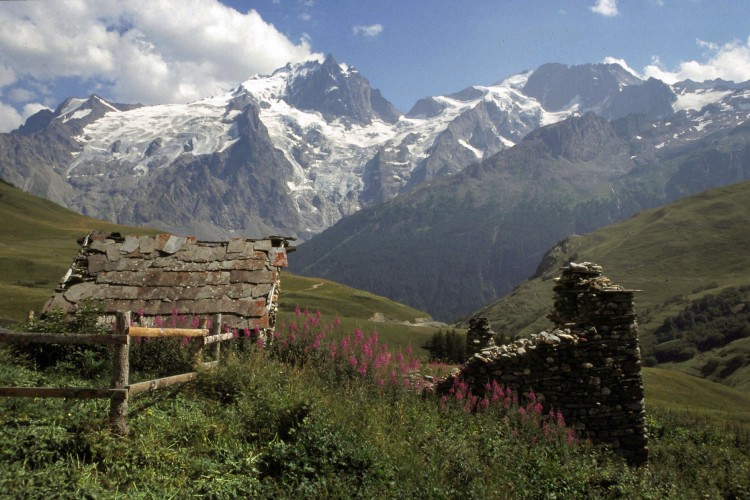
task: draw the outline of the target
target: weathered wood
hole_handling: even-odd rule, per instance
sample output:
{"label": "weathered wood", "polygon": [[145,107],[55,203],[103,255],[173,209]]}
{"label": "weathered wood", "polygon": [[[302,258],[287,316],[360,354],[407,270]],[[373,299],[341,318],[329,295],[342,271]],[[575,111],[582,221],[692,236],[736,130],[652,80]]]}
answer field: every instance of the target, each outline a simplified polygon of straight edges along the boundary
{"label": "weathered wood", "polygon": [[4,329],[0,329],[0,343],[34,343],[57,344],[102,345],[122,345],[128,342],[126,335],[86,334],[43,333],[31,332],[16,332]]}
{"label": "weathered wood", "polygon": [[[217,336],[221,334],[221,328],[222,316],[220,313],[213,315],[212,320],[212,332],[213,336]],[[220,342],[215,342],[213,349],[213,358],[217,363],[220,359],[220,353],[221,351]]]}
{"label": "weathered wood", "polygon": [[211,335],[203,338],[203,345],[207,345],[216,343],[234,338],[234,333],[230,332],[221,334]]}
{"label": "weathered wood", "polygon": [[[122,345],[117,345],[114,350],[112,387],[115,389],[126,389],[129,383],[129,337],[126,336],[126,343]],[[114,433],[122,435],[126,435],[130,432],[126,421],[128,405],[128,394],[126,390],[122,395],[113,395],[111,399],[109,416],[110,420],[110,424]],[[123,334],[127,333],[130,326],[131,316],[131,312],[117,313],[116,320],[116,330],[118,334]]]}
{"label": "weathered wood", "polygon": [[180,383],[184,383],[196,379],[198,375],[196,371],[157,379],[128,385],[128,392],[130,396],[132,396],[146,392],[149,392],[164,388]]}
{"label": "weathered wood", "polygon": [[62,388],[40,387],[0,387],[0,397],[4,396],[9,397],[37,397],[48,398],[52,397],[61,398],[89,399],[100,398],[110,398],[114,396],[122,396],[126,394],[127,389],[91,388]]}
{"label": "weathered wood", "polygon": [[167,328],[143,327],[131,326],[128,332],[129,336],[134,337],[167,337],[171,336],[182,337],[196,337],[207,336],[209,333],[209,329]]}
{"label": "weathered wood", "polygon": [[219,361],[218,360],[214,361],[204,362],[199,365],[201,369],[210,369],[215,368],[219,365]]}

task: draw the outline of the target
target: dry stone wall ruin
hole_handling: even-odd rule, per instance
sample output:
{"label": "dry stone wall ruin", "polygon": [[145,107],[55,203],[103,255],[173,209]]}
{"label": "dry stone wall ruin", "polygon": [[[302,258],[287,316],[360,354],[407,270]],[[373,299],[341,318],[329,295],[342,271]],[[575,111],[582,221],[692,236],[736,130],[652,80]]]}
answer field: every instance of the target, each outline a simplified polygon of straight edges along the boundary
{"label": "dry stone wall ruin", "polygon": [[476,319],[471,323],[467,341],[470,357],[458,373],[440,381],[437,391],[448,391],[457,376],[470,385],[474,394],[482,396],[486,384],[494,380],[522,394],[534,391],[545,407],[545,412],[550,409],[559,410],[581,438],[590,439],[595,443],[607,445],[633,465],[645,464],[648,458],[647,435],[640,354],[633,300],[635,290],[627,290],[602,276],[602,267],[589,263],[570,263],[556,280],[554,308],[549,316],[555,327],[507,345],[495,345],[488,333],[489,323],[483,318]]}
{"label": "dry stone wall ruin", "polygon": [[72,265],[43,309],[43,313],[55,309],[73,312],[86,300],[93,300],[102,307],[104,322],[114,322],[116,312],[131,311],[142,326],[153,326],[158,318],[178,315],[182,323],[189,325],[196,320],[208,318],[215,314],[222,314],[222,324],[229,328],[259,330],[267,334],[274,329],[280,287],[281,271],[288,263],[287,254],[295,249],[289,242],[294,238],[274,237],[259,240],[240,238],[233,238],[225,242],[203,242],[191,237],[163,234],[152,236],[123,236],[118,233],[94,232],[80,240],[81,247]]}

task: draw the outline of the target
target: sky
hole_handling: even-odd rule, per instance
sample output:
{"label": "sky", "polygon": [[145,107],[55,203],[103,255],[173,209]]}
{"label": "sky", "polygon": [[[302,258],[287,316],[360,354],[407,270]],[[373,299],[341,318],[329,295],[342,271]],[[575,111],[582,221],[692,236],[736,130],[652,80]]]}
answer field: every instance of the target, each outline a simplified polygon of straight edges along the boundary
{"label": "sky", "polygon": [[28,1],[0,1],[0,133],[16,129],[29,116],[45,108],[54,109],[68,96],[83,97],[95,93],[113,102],[152,104],[190,102],[228,90],[254,75],[270,73],[285,64],[332,53],[336,60],[354,67],[404,113],[420,98],[455,92],[472,85],[488,85],[545,63],[579,64],[618,61],[643,78],[654,76],[670,83],[688,78],[699,81],[716,78],[738,81],[750,80],[750,2],[743,0],[32,0]]}

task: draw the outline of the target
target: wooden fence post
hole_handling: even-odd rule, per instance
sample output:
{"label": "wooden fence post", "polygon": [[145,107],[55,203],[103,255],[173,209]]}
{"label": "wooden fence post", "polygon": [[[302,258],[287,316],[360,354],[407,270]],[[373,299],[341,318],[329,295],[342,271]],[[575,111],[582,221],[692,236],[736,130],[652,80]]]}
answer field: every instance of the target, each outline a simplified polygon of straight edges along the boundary
{"label": "wooden fence post", "polygon": [[[213,314],[212,321],[212,325],[211,334],[216,335],[221,334],[221,325],[222,317],[221,313]],[[220,342],[215,342],[213,349],[213,353],[214,361],[219,362],[220,358]]]}
{"label": "wooden fence post", "polygon": [[[124,344],[114,346],[114,355],[112,389],[126,389],[129,383],[129,346],[130,340],[129,335]],[[127,392],[113,395],[110,401],[110,423],[113,432],[123,436],[129,434],[129,428],[126,420],[127,416],[128,400]],[[128,312],[118,312],[116,318],[116,334],[121,335],[127,335],[130,324],[131,314],[128,310]]]}

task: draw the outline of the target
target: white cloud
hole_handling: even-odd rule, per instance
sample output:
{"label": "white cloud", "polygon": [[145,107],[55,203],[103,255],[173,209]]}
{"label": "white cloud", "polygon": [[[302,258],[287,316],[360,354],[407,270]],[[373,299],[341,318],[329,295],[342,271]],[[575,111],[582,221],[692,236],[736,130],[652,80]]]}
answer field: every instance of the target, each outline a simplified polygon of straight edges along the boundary
{"label": "white cloud", "polygon": [[627,63],[624,59],[611,57],[605,57],[602,62],[604,64],[617,64],[632,74],[636,76],[640,77],[639,73],[632,69]]}
{"label": "white cloud", "polygon": [[744,42],[735,40],[721,45],[701,40],[695,41],[699,46],[707,50],[707,62],[699,62],[694,60],[681,62],[674,70],[665,69],[660,59],[656,56],[652,59],[652,63],[644,68],[643,73],[645,77],[653,77],[669,83],[690,79],[698,82],[719,78],[738,82],[750,80],[750,37]]}
{"label": "white cloud", "polygon": [[371,25],[357,25],[352,28],[354,35],[366,37],[374,37],[378,35],[382,32],[384,28],[381,24],[375,24]]}
{"label": "white cloud", "polygon": [[23,117],[11,106],[9,106],[0,102],[0,132],[9,132],[19,127],[23,121]]}
{"label": "white cloud", "polygon": [[7,94],[10,100],[11,101],[16,103],[29,102],[37,97],[36,93],[24,88],[15,87],[10,90]]}
{"label": "white cloud", "polygon": [[43,104],[39,103],[29,103],[23,106],[22,115],[24,119],[25,119],[35,114],[41,110],[46,109],[50,109],[49,107]]}
{"label": "white cloud", "polygon": [[0,88],[25,80],[41,83],[54,81],[63,77],[80,79],[115,101],[144,103],[187,102],[231,87],[258,73],[269,72],[291,61],[304,60],[312,55],[308,38],[293,43],[252,9],[244,15],[214,0],[183,0],[178,4],[169,0],[100,0],[93,2],[82,0],[60,0],[53,2],[5,2],[0,13]]}
{"label": "white cloud", "polygon": [[595,13],[602,15],[606,17],[610,17],[617,16],[619,13],[617,8],[617,4],[616,0],[597,0],[594,6],[590,7],[590,10]]}

